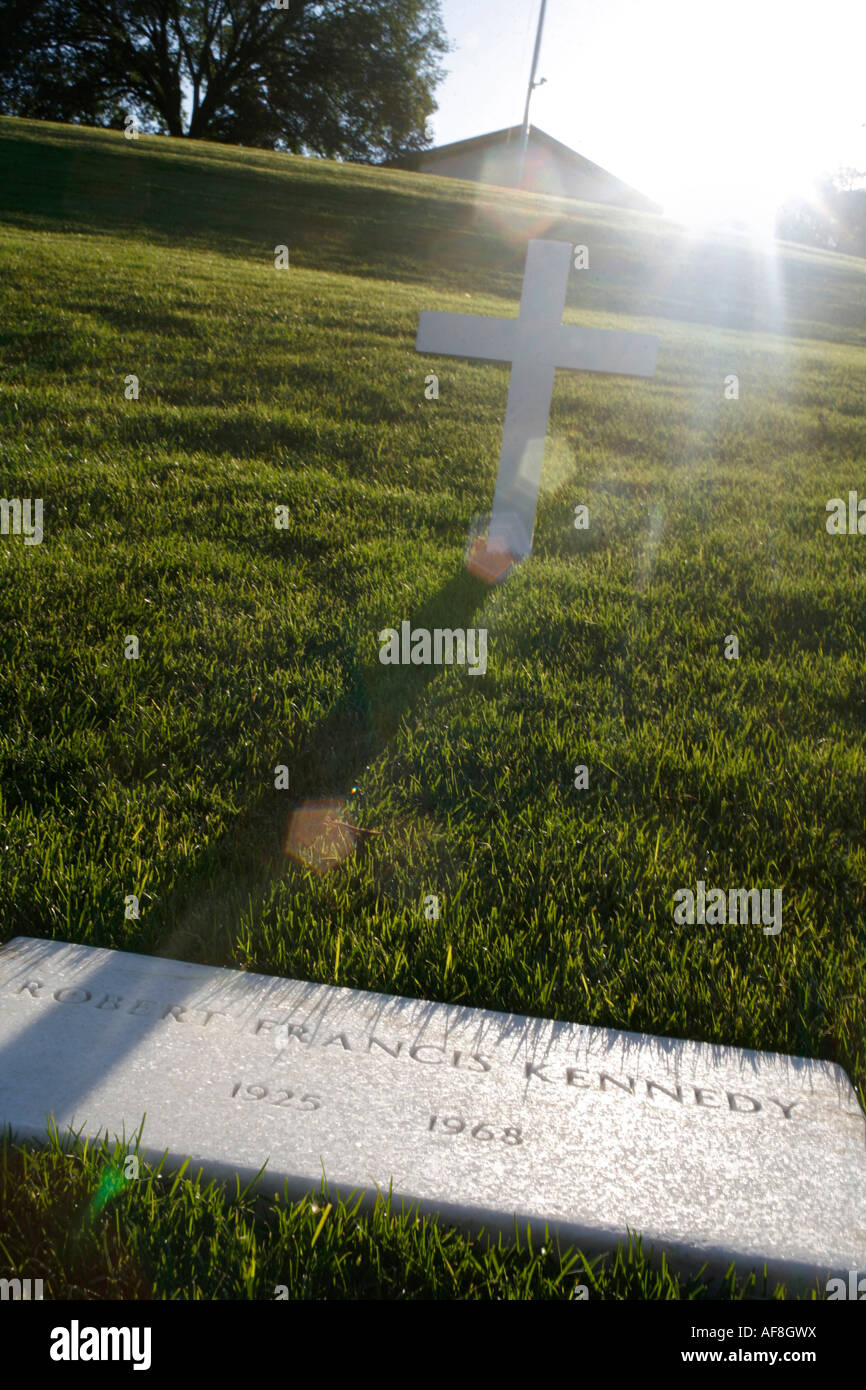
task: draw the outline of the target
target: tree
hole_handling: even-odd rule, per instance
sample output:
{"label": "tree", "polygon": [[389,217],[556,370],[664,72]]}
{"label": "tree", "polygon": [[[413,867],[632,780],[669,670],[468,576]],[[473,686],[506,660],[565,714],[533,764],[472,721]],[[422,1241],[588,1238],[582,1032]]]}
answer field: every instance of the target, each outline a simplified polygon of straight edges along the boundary
{"label": "tree", "polygon": [[785,239],[860,256],[866,255],[866,172],[844,167],[819,179],[814,197],[791,199],[778,211],[776,234]]}
{"label": "tree", "polygon": [[437,57],[449,51],[437,0],[128,0],[0,0],[0,24],[7,38],[0,62],[0,114],[123,127],[125,117],[134,114],[142,130],[337,157],[373,160],[424,148],[431,143],[426,121],[436,108],[433,91],[444,74]]}

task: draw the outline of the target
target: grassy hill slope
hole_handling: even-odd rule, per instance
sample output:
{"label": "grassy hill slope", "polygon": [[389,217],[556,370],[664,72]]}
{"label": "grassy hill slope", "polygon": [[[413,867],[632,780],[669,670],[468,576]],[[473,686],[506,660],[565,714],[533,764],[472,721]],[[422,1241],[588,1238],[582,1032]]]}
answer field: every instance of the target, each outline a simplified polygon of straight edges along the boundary
{"label": "grassy hill slope", "polygon": [[[0,537],[0,826],[0,937],[30,933],[397,993],[837,1060],[866,1096],[866,853],[862,812],[866,763],[866,537],[826,534],[825,502],[866,486],[866,261],[784,246],[771,255],[739,241],[701,243],[657,218],[416,175],[152,137],[0,120],[0,494],[45,499],[44,543]],[[555,387],[532,559],[492,591],[461,568],[470,520],[491,507],[508,381],[505,367],[414,352],[422,309],[515,316],[528,237],[586,243],[591,265],[571,278],[565,321],[659,334],[659,367],[652,381],[559,372]],[[420,626],[486,626],[490,635],[489,673],[380,666],[376,634],[407,619]],[[673,892],[703,879],[711,886],[782,888],[785,924],[776,938],[755,927],[683,928],[672,923]],[[327,872],[288,856],[292,810],[327,798],[341,808]],[[290,768],[290,791],[274,791],[275,765]],[[573,528],[575,504],[589,505],[589,530]],[[439,374],[440,399],[424,399],[427,372]],[[124,660],[125,635],[140,638],[140,660]],[[722,657],[728,633],[739,636],[740,661]],[[589,790],[573,788],[576,763],[589,767]],[[290,269],[274,269],[274,247],[289,246]],[[440,897],[439,920],[425,920],[426,894]],[[606,1287],[623,1294],[640,1262]],[[275,505],[289,507],[289,529],[274,528]],[[739,400],[724,399],[728,374],[739,376]],[[124,399],[128,374],[139,377],[140,399]],[[140,898],[140,918],[124,917],[127,894]]]}

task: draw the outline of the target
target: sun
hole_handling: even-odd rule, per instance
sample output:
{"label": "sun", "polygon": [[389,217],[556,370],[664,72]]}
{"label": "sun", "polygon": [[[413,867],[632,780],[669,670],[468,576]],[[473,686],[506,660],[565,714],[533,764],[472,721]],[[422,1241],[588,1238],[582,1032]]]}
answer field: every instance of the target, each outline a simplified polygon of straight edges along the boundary
{"label": "sun", "polygon": [[693,235],[707,235],[717,232],[738,233],[759,244],[768,244],[774,239],[779,209],[792,198],[811,200],[816,196],[816,174],[807,164],[782,158],[777,150],[774,155],[763,153],[728,165],[721,157],[713,163],[713,177],[708,177],[705,167],[695,164],[691,179],[674,183],[656,193],[666,216],[686,226]]}
{"label": "sun", "polygon": [[702,229],[720,227],[742,232],[758,242],[772,239],[777,211],[788,198],[809,196],[825,155],[815,122],[797,81],[801,36],[790,23],[784,23],[776,5],[743,7],[740,0],[733,0],[722,23],[719,12],[698,7],[679,14],[681,23],[676,32],[678,81],[659,94],[662,122],[671,135],[657,150],[656,169],[647,172],[668,215]]}
{"label": "sun", "polygon": [[[664,0],[663,5],[634,7],[629,12],[627,40],[616,48],[616,88],[595,75],[605,64],[588,60],[579,96],[556,68],[557,55],[566,49],[570,11],[562,10],[559,32],[551,21],[545,59],[552,81],[537,98],[540,123],[571,134],[570,143],[661,205],[665,214],[695,230],[732,229],[760,242],[772,238],[778,208],[791,198],[809,198],[817,179],[841,164],[862,160],[862,113],[851,45],[857,43],[864,27],[858,22],[847,27],[835,18],[838,0],[827,0],[826,25],[806,12],[803,0],[729,0],[724,7],[696,5],[693,0]],[[837,58],[832,64],[821,60],[830,45]]]}

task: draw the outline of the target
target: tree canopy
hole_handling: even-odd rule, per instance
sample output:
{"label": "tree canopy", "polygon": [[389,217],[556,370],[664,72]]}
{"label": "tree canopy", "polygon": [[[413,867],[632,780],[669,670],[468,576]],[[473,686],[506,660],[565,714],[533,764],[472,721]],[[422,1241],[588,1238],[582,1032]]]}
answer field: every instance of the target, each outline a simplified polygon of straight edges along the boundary
{"label": "tree canopy", "polygon": [[816,195],[811,198],[791,198],[778,212],[775,234],[785,239],[866,257],[866,172],[846,167],[820,180]]}
{"label": "tree canopy", "polygon": [[0,64],[0,114],[121,127],[131,114],[143,130],[335,157],[375,160],[423,148],[431,142],[426,122],[436,107],[433,91],[444,73],[437,59],[449,50],[437,0],[122,0],[0,0],[0,26],[6,37]]}

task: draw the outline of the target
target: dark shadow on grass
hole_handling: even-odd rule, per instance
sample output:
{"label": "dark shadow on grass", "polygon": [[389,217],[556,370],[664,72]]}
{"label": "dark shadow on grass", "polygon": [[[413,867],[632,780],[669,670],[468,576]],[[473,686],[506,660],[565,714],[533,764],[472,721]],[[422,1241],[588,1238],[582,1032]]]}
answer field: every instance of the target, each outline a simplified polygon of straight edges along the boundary
{"label": "dark shadow on grass", "polygon": [[[146,932],[140,939],[139,949],[186,960],[220,964],[233,961],[238,917],[261,902],[275,879],[282,877],[293,863],[285,852],[286,834],[293,815],[300,807],[327,800],[348,801],[355,778],[386,749],[423,697],[430,682],[442,673],[438,666],[397,666],[380,664],[377,658],[351,665],[344,680],[342,693],[301,747],[284,751],[278,760],[290,768],[291,797],[273,788],[272,779],[265,791],[250,789],[249,807],[216,844],[207,849],[166,900],[148,911]],[[410,617],[413,628],[470,628],[489,591],[487,585],[464,570],[449,581]],[[375,633],[370,633],[370,648],[375,649]]]}
{"label": "dark shadow on grass", "polygon": [[527,240],[531,237],[593,242],[592,271],[573,278],[568,303],[580,311],[648,315],[731,330],[793,332],[802,337],[863,344],[863,314],[848,262],[790,246],[778,253],[757,253],[744,237],[696,240],[650,213],[625,212],[597,205],[383,169],[374,176],[363,166],[286,158],[260,165],[252,152],[223,147],[218,159],[209,146],[190,141],[188,152],[149,136],[132,150],[119,131],[115,141],[80,126],[34,132],[31,125],[0,119],[0,163],[4,224],[28,231],[124,236],[156,246],[208,252],[260,265],[263,274],[273,275],[274,246],[287,244],[293,268],[469,293],[519,299]]}

